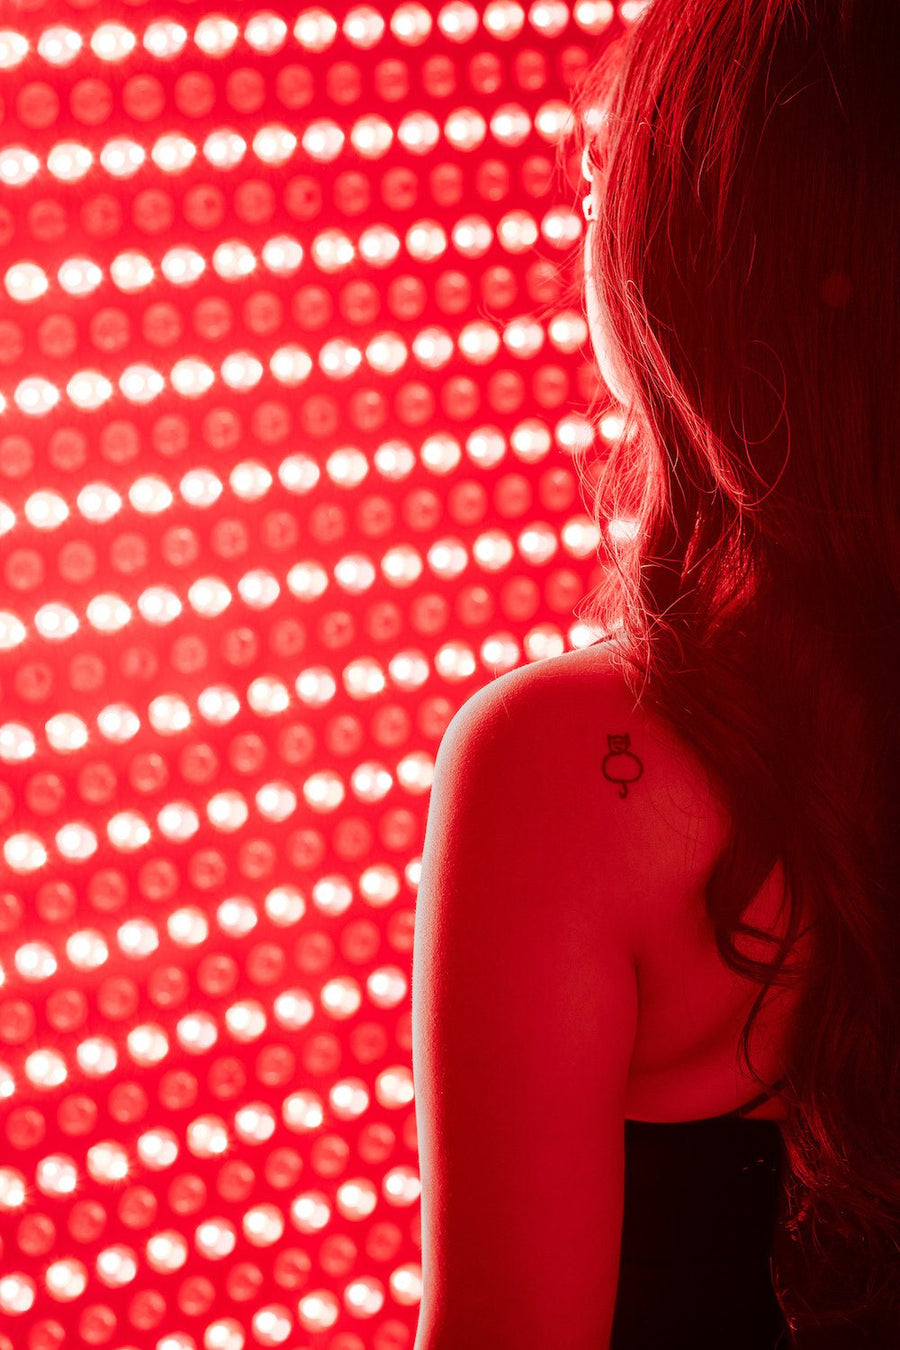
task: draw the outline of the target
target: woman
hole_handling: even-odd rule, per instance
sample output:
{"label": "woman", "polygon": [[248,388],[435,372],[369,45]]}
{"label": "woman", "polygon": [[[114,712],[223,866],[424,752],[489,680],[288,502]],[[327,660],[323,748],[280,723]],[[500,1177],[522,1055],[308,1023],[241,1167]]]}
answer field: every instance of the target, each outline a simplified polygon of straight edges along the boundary
{"label": "woman", "polygon": [[422,1183],[423,1297],[415,1350],[771,1350],[880,1350],[900,1346],[900,920],[897,811],[900,542],[897,438],[898,16],[894,0],[657,0],[592,71],[578,98],[588,180],[585,298],[597,361],[623,424],[593,501],[609,559],[591,609],[606,637],[594,646],[502,675],[466,702],[447,730],[437,757],[421,871],[413,964],[413,1054]]}

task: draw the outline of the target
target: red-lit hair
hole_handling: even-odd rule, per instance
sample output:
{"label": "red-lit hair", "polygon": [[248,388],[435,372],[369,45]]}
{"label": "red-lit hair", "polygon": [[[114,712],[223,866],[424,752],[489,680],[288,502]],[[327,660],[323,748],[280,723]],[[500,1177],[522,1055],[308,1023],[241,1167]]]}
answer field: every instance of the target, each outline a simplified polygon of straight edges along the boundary
{"label": "red-lit hair", "polygon": [[[635,697],[648,700],[700,754],[728,807],[732,834],[707,886],[706,905],[724,961],[761,984],[741,1045],[747,1063],[750,1027],[768,993],[802,975],[784,1092],[787,1172],[775,1285],[799,1347],[806,1329],[833,1327],[860,1348],[900,1344],[900,909],[897,825],[900,547],[897,366],[898,84],[900,5],[885,0],[657,0],[589,69],[575,99],[578,163],[586,144],[597,167],[590,261],[617,358],[630,378],[622,430],[591,489],[597,527],[625,515],[637,531],[632,542],[609,539],[602,581],[578,612],[610,635]],[[741,936],[764,938],[741,921],[747,906],[779,861],[785,876],[786,939],[761,962],[738,949]],[[811,952],[802,972],[790,949],[803,930]]]}

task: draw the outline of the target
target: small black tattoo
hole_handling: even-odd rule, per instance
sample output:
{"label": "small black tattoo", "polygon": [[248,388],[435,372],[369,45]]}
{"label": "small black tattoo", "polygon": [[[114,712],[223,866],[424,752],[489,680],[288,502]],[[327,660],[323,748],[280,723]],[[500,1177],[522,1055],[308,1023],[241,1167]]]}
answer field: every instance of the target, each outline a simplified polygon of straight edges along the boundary
{"label": "small black tattoo", "polygon": [[621,785],[620,797],[625,798],[628,794],[628,784],[636,781],[641,777],[643,770],[642,763],[630,748],[630,737],[627,733],[618,735],[607,734],[607,741],[609,749],[602,762],[602,771],[607,780]]}

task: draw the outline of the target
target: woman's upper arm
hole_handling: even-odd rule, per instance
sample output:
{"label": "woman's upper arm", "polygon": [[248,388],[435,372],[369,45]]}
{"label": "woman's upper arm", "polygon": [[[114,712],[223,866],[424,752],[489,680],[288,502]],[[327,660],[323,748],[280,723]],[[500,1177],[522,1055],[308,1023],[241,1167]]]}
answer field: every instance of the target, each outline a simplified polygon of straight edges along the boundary
{"label": "woman's upper arm", "polygon": [[441,743],[429,809],[416,914],[413,967],[413,1060],[421,1179],[424,1293],[415,1350],[544,1350],[596,1350],[607,1343],[615,1300],[623,1197],[624,1098],[637,1018],[636,974],[616,887],[616,838],[625,804],[596,767],[596,786],[573,770],[572,751],[553,754],[542,698],[519,697],[502,678],[463,705]]}

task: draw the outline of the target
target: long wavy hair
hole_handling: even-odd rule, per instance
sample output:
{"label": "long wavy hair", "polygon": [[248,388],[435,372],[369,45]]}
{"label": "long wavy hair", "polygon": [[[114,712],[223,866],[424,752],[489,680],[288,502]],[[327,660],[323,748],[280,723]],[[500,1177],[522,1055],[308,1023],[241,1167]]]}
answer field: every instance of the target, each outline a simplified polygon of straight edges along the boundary
{"label": "long wavy hair", "polygon": [[[706,887],[706,907],[723,961],[761,985],[740,1042],[751,1075],[750,1031],[766,998],[791,985],[796,995],[783,1088],[785,1161],[782,1211],[776,1235],[773,1283],[796,1345],[900,1345],[900,866],[897,829],[900,544],[898,426],[898,78],[900,3],[888,0],[657,0],[588,67],[573,97],[574,153],[586,153],[595,174],[596,217],[589,228],[590,272],[624,403],[599,386],[592,410],[607,412],[608,455],[585,472],[601,544],[600,581],[577,611],[607,637],[635,698],[649,701],[696,750],[728,807],[729,838]],[[784,878],[780,940],[742,921],[749,904],[778,862]]]}

